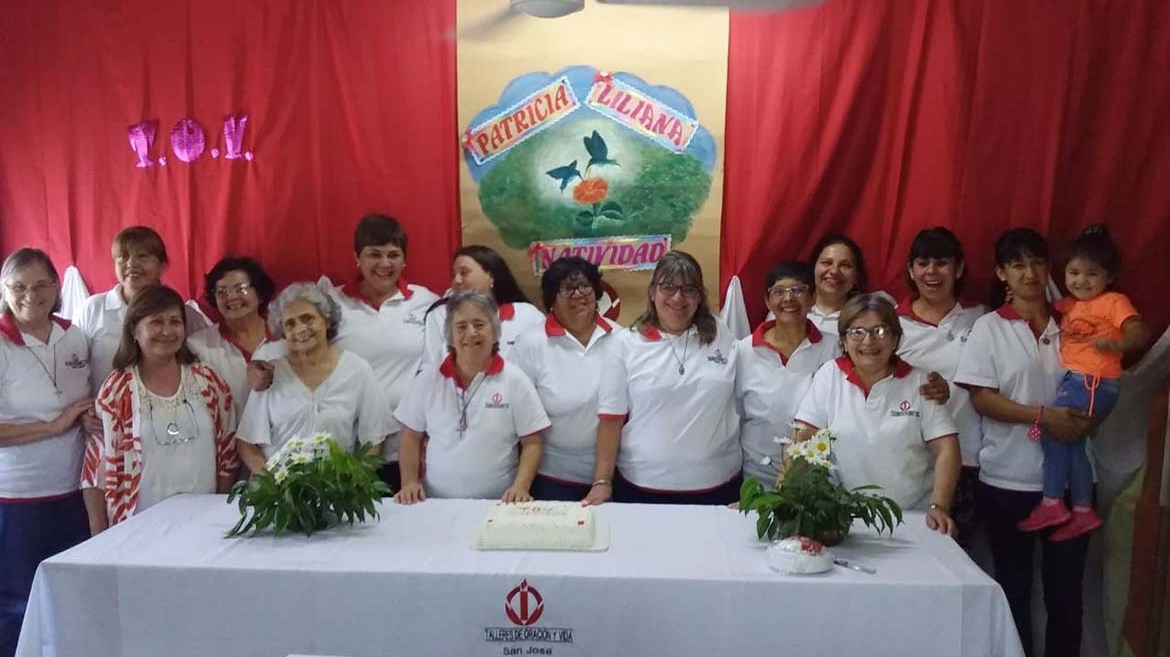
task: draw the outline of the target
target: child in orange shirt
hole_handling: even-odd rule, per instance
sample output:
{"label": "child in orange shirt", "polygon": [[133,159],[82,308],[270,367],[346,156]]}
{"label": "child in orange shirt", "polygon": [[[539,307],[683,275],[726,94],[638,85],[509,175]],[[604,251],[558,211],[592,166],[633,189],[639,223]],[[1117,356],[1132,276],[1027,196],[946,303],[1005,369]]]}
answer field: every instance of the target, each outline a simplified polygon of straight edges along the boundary
{"label": "child in orange shirt", "polygon": [[[1084,411],[1098,425],[1112,409],[1117,400],[1123,352],[1139,349],[1145,344],[1147,331],[1144,323],[1127,296],[1110,289],[1120,264],[1120,253],[1103,225],[1095,224],[1085,229],[1070,245],[1064,280],[1069,294],[1055,304],[1056,311],[1062,313],[1060,343],[1061,362],[1068,370],[1061,382],[1055,405]],[[1093,477],[1084,438],[1070,443],[1059,442],[1047,435],[1039,435],[1044,457],[1044,488],[1042,500],[1018,526],[1021,531],[1036,531],[1047,527],[1060,526],[1049,536],[1050,541],[1068,540],[1093,531],[1103,523],[1092,507]],[[1071,514],[1063,500],[1068,488],[1073,506]]]}

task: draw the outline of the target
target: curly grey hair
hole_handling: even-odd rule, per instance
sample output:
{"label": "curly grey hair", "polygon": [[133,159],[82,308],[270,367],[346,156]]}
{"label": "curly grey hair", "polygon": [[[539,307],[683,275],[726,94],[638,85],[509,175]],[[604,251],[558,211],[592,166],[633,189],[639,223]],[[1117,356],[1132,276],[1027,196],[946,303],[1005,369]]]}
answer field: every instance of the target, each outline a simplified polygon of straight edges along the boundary
{"label": "curly grey hair", "polygon": [[444,333],[448,347],[452,347],[452,331],[455,312],[465,306],[473,306],[478,308],[489,318],[493,332],[494,350],[498,348],[501,330],[498,306],[492,297],[482,292],[471,290],[454,292],[447,300],[447,313],[444,323]]}
{"label": "curly grey hair", "polygon": [[331,343],[336,336],[341,319],[341,310],[337,302],[313,283],[302,282],[290,284],[269,304],[268,315],[269,329],[274,336],[281,339],[285,337],[283,329],[284,314],[288,306],[295,301],[304,301],[312,304],[327,323],[327,340]]}

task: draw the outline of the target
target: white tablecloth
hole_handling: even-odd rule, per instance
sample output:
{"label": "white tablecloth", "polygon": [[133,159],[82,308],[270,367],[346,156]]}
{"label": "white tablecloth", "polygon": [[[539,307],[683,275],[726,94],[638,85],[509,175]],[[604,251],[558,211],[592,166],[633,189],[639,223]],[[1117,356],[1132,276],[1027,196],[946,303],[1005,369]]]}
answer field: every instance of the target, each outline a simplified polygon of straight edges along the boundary
{"label": "white tablecloth", "polygon": [[751,519],[726,508],[607,504],[597,510],[611,529],[611,547],[606,553],[478,552],[470,546],[491,501],[435,499],[412,507],[382,504],[380,522],[305,536],[224,539],[238,512],[219,496],[179,496],[42,564],[36,577],[17,653],[20,657],[279,657],[299,653],[364,657],[411,655],[669,655],[673,657],[739,655],[1022,656],[1003,592],[952,541],[926,530],[921,514],[910,514],[892,539],[858,529],[836,553],[878,569],[875,576],[842,569],[812,577],[783,576],[770,571]]}

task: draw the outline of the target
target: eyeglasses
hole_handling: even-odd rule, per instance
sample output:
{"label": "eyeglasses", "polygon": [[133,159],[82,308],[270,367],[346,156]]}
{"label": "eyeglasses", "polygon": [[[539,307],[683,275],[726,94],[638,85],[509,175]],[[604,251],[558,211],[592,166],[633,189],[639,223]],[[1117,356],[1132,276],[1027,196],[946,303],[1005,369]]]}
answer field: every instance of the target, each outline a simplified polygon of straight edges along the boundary
{"label": "eyeglasses", "polygon": [[242,282],[233,285],[217,286],[215,290],[215,296],[218,298],[226,298],[232,296],[233,294],[243,296],[247,295],[252,288],[252,284],[248,282]]}
{"label": "eyeglasses", "polygon": [[865,327],[851,327],[843,331],[846,338],[854,342],[863,342],[867,336],[871,336],[874,340],[879,342],[894,336],[894,332],[892,328],[884,324],[867,328]]}
{"label": "eyeglasses", "polygon": [[576,295],[586,296],[594,291],[591,283],[584,281],[574,284],[570,284],[562,285],[558,290],[559,296],[567,298]]}
{"label": "eyeglasses", "polygon": [[39,296],[55,288],[57,284],[51,282],[40,282],[30,286],[21,283],[13,284],[5,283],[5,285],[10,291],[14,295],[19,297],[29,293]]}
{"label": "eyeglasses", "polygon": [[677,285],[668,283],[666,284],[657,284],[659,291],[668,297],[672,297],[681,292],[684,297],[688,299],[694,299],[698,297],[702,291],[700,287],[692,285]]}
{"label": "eyeglasses", "polygon": [[780,299],[790,295],[794,297],[802,297],[808,293],[810,289],[809,285],[801,284],[798,284],[787,287],[779,286],[774,286],[768,290],[769,297]]}

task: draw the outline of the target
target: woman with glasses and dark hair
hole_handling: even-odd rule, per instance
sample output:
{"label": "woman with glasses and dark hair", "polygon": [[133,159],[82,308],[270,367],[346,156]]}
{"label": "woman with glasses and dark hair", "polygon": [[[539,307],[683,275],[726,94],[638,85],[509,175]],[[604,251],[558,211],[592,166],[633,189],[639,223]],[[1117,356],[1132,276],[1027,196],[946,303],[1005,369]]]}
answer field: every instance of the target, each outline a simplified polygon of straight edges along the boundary
{"label": "woman with glasses and dark hair", "polygon": [[543,303],[550,311],[543,327],[531,329],[519,336],[507,360],[528,374],[552,423],[545,436],[543,459],[531,492],[537,500],[586,500],[594,490],[593,481],[598,420],[598,392],[604,365],[614,341],[615,324],[599,315],[597,303],[602,293],[601,274],[597,266],[580,257],[566,257],[553,262],[541,279]]}
{"label": "woman with glasses and dark hair", "polygon": [[[525,372],[499,355],[500,318],[498,308],[490,296],[477,290],[458,290],[448,299],[444,340],[453,347],[441,364],[423,368],[394,414],[401,426],[400,464],[402,488],[394,497],[399,504],[415,504],[429,498],[490,498],[509,503],[533,500],[531,488],[543,455],[543,433],[550,425],[536,391]],[[425,473],[421,467],[423,435],[427,436]]]}
{"label": "woman with glasses and dark hair", "polygon": [[235,414],[229,387],[210,366],[200,363],[186,344],[187,326],[184,302],[176,291],[156,284],[139,292],[127,307],[121,342],[113,360],[114,371],[101,387],[96,403],[103,426],[103,435],[88,437],[81,480],[92,533],[96,534],[173,495],[183,493],[226,493],[235,477],[238,466],[235,442]]}
{"label": "woman with glasses and dark hair", "polygon": [[[500,356],[506,358],[518,336],[531,328],[542,326],[545,319],[545,315],[528,301],[504,259],[495,251],[485,246],[469,245],[456,250],[452,264],[452,291],[474,290],[489,295],[497,304],[500,323],[500,332],[498,336]],[[447,307],[445,298],[435,303],[427,313],[423,365],[436,366],[446,358],[452,347],[446,342],[445,327]]]}
{"label": "woman with glasses and dark hair", "polygon": [[700,264],[690,255],[680,251],[670,251],[658,262],[648,288],[648,307],[629,330],[619,331],[613,342],[613,353],[603,373],[599,395],[597,457],[591,502],[607,501],[611,485],[616,501],[689,504],[727,504],[738,498],[742,457],[738,439],[739,422],[735,407],[735,341],[726,327],[712,314],[706,296]]}
{"label": "woman with glasses and dark hair", "polygon": [[881,486],[881,494],[890,497],[905,509],[927,510],[926,523],[930,528],[953,536],[955,527],[949,511],[960,468],[960,452],[953,422],[945,406],[926,401],[919,391],[927,380],[927,373],[906,363],[895,355],[903,334],[894,306],[882,296],[863,293],[847,301],[840,314],[840,338],[845,355],[825,364],[816,375],[796,414],[797,440],[803,440],[819,429],[829,429],[837,439],[832,449],[842,484],[848,488],[869,485]]}
{"label": "woman with glasses and dark hair", "polygon": [[265,321],[268,305],[275,293],[275,283],[255,259],[247,257],[229,257],[220,260],[205,276],[204,299],[219,316],[219,322],[189,336],[188,345],[201,361],[210,364],[230,386],[235,406],[240,409],[244,408],[251,390],[248,379],[248,367],[255,353],[272,340]]}
{"label": "woman with glasses and dark hair", "polygon": [[60,304],[59,279],[53,263],[43,251],[25,247],[12,253],[0,268],[0,457],[0,565],[0,657],[13,656],[35,570],[42,560],[84,541],[89,535],[88,522],[78,485],[83,449],[80,419],[91,407],[88,343],[81,329],[54,315]]}
{"label": "woman with glasses and dark hair", "polygon": [[763,322],[753,333],[736,344],[736,396],[741,416],[740,442],[742,447],[744,474],[757,477],[767,485],[776,480],[781,456],[779,439],[790,437],[793,418],[814,376],[821,366],[840,355],[840,345],[833,335],[825,337],[808,318],[813,300],[813,271],[808,264],[795,261],[781,262],[769,272],[765,281],[765,302],[773,319]]}

